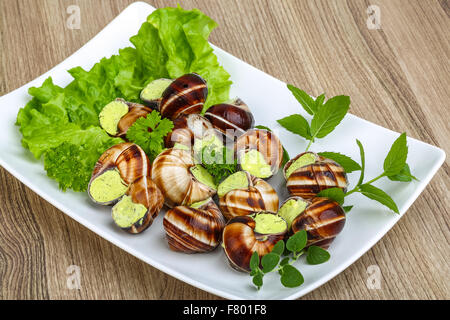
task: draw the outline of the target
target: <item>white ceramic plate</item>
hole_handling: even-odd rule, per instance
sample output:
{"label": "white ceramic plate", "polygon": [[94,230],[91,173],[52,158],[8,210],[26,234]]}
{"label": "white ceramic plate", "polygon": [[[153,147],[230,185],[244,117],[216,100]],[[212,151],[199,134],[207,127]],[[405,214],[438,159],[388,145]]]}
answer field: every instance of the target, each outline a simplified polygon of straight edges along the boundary
{"label": "white ceramic plate", "polygon": [[[57,85],[66,86],[73,78],[65,71],[78,65],[88,70],[103,57],[117,54],[119,48],[130,46],[128,39],[135,34],[154,8],[145,3],[137,2],[127,8],[96,36],[74,54],[48,72],[20,88],[0,98],[1,115],[0,120],[0,164],[31,189],[62,211],[91,230],[124,250],[164,272],[201,289],[226,298],[235,299],[294,299],[300,297],[321,285],[341,272],[365,253],[397,222],[424,189],[445,159],[443,150],[414,139],[408,139],[409,151],[408,162],[414,174],[420,181],[407,184],[383,180],[376,184],[389,193],[397,203],[401,214],[396,215],[377,203],[356,194],[346,199],[346,204],[357,204],[349,215],[344,229],[330,248],[331,258],[327,263],[312,267],[299,260],[297,264],[306,281],[300,288],[288,289],[281,285],[277,274],[266,275],[264,287],[258,292],[251,284],[251,278],[230,268],[222,251],[218,248],[214,253],[189,255],[170,251],[167,245],[162,225],[163,211],[146,233],[138,235],[130,235],[115,227],[110,216],[110,208],[93,205],[85,193],[63,192],[59,190],[57,184],[46,176],[42,162],[34,159],[31,154],[20,145],[21,135],[14,124],[18,110],[26,104],[31,97],[27,94],[28,87],[39,86],[50,75]],[[292,157],[301,152],[307,147],[305,141],[280,128],[275,120],[293,113],[298,113],[301,108],[284,83],[262,72],[218,48],[214,47],[220,61],[231,76],[233,82],[232,95],[241,97],[250,107],[255,117],[256,123],[270,127],[277,133]],[[399,134],[349,114],[332,134],[322,141],[317,142],[312,148],[316,151],[338,151],[359,160],[359,150],[354,142],[357,137],[365,145],[367,162],[366,177],[374,177],[380,173],[385,155]],[[282,198],[284,188],[282,179],[278,175],[270,180]],[[350,174],[349,179],[352,187],[358,178],[357,174]],[[225,32],[220,27],[214,32]]]}

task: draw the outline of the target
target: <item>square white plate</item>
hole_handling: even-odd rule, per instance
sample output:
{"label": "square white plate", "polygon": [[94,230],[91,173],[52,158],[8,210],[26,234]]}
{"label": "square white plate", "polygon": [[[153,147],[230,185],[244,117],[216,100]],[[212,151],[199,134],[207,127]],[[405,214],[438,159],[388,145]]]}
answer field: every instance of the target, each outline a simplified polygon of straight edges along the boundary
{"label": "square white plate", "polygon": [[[396,215],[377,203],[357,194],[350,196],[345,204],[357,204],[348,216],[344,230],[330,247],[331,259],[322,265],[310,266],[302,261],[296,262],[306,281],[301,287],[291,289],[283,288],[276,273],[265,276],[265,286],[258,292],[251,284],[251,278],[230,268],[222,250],[218,249],[214,253],[189,255],[170,251],[167,245],[162,225],[163,211],[146,233],[138,235],[130,235],[115,227],[110,216],[110,208],[93,205],[85,193],[61,192],[57,184],[46,176],[42,162],[34,159],[30,153],[21,146],[21,134],[15,124],[17,111],[31,99],[27,92],[31,86],[40,86],[47,77],[51,76],[55,84],[66,86],[73,78],[65,71],[77,65],[89,70],[101,58],[117,54],[119,48],[130,46],[129,38],[138,32],[141,25],[154,8],[145,3],[137,2],[128,7],[103,30],[74,54],[48,72],[20,88],[0,98],[1,115],[0,122],[0,164],[31,189],[59,209],[94,232],[131,254],[166,273],[199,288],[223,297],[233,299],[294,299],[300,297],[321,285],[341,272],[365,253],[397,222],[424,189],[445,159],[443,150],[414,139],[408,138],[409,151],[408,162],[414,175],[421,180],[407,184],[382,180],[376,184],[390,194],[398,205],[401,215]],[[232,95],[241,97],[251,108],[257,124],[266,125],[276,132],[292,157],[301,152],[307,147],[305,141],[280,128],[276,120],[293,113],[298,113],[301,108],[284,83],[262,72],[218,48],[214,47],[219,60],[230,74],[233,82]],[[359,150],[354,142],[357,137],[365,145],[367,162],[366,178],[376,177],[381,171],[384,157],[399,134],[349,114],[331,135],[313,145],[315,151],[338,151],[359,160]],[[280,198],[284,197],[284,183],[278,174],[270,181],[278,191]],[[350,187],[354,185],[359,176],[355,173],[349,175]],[[219,27],[215,32],[225,32]]]}

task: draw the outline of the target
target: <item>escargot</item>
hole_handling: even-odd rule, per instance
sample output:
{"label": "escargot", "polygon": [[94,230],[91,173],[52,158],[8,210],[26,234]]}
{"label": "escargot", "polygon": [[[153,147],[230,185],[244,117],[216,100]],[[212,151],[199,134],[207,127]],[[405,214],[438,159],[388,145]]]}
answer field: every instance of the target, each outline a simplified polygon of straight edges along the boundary
{"label": "escargot", "polygon": [[262,211],[276,212],[278,210],[279,200],[278,196],[276,192],[269,183],[259,178],[253,176],[249,173],[245,171],[239,171],[226,178],[218,187],[219,206],[222,212],[227,219],[230,219],[237,216],[247,215],[255,212]]}
{"label": "escargot", "polygon": [[230,264],[234,268],[240,271],[250,272],[250,260],[253,252],[257,252],[260,258],[272,251],[275,244],[286,236],[288,230],[286,221],[277,214],[263,211],[250,215],[235,217],[228,222],[223,231],[223,248]]}
{"label": "escargot", "polygon": [[235,150],[238,161],[242,169],[249,172],[253,175],[259,178],[269,178],[281,168],[283,155],[283,148],[281,143],[277,136],[268,130],[260,129],[252,129],[249,130],[238,138],[235,145]]}
{"label": "escargot", "polygon": [[164,217],[163,224],[168,242],[169,246],[172,250],[187,253],[200,253],[212,251],[219,245],[222,238],[222,232],[226,222],[222,214],[211,197],[201,202],[192,204],[191,206],[178,206],[168,210]]}
{"label": "escargot", "polygon": [[152,168],[152,179],[162,191],[166,199],[166,204],[170,207],[177,205],[189,205],[206,199],[212,196],[216,193],[216,186],[212,177],[207,170],[203,168],[200,164],[195,164],[191,151],[177,148],[171,148],[164,151],[155,158]]}
{"label": "escargot", "polygon": [[109,135],[117,137],[123,137],[126,135],[127,131],[134,123],[138,118],[147,116],[152,110],[146,106],[136,103],[128,102],[120,98],[119,97],[105,106],[99,114],[99,121],[100,125]]}
{"label": "escargot", "polygon": [[327,249],[331,243],[342,230],[345,224],[346,217],[343,209],[338,203],[328,198],[316,197],[311,200],[307,200],[300,197],[295,196],[287,199],[280,207],[278,214],[285,219],[288,224],[289,229],[292,234],[302,230],[306,230],[308,239],[307,246],[314,245]]}
{"label": "escargot", "polygon": [[212,106],[207,109],[205,116],[212,124],[215,129],[232,140],[236,137],[238,137],[254,126],[254,117],[246,104],[241,99],[237,98],[228,103],[218,104]]}
{"label": "escargot", "polygon": [[177,145],[181,145],[191,149],[195,142],[195,141],[203,139],[207,135],[214,133],[214,130],[211,123],[204,117],[199,114],[183,114],[177,118],[173,121],[174,127],[170,133],[166,136],[165,140],[165,144],[166,148],[171,148]]}
{"label": "escargot", "polygon": [[167,87],[163,93],[159,108],[159,110],[162,116],[173,120],[182,114],[200,113],[206,100],[208,92],[207,85],[204,79],[197,74],[193,73],[188,73],[176,79]]}
{"label": "escargot", "polygon": [[95,203],[103,205],[110,205],[115,204],[112,210],[112,217],[116,224],[123,229],[131,233],[137,233],[141,232],[150,226],[154,219],[161,209],[164,203],[164,199],[162,193],[150,177],[151,168],[149,160],[142,148],[135,144],[125,142],[114,146],[105,151],[98,160],[94,168],[88,187],[88,195]]}
{"label": "escargot", "polygon": [[286,185],[288,190],[291,195],[299,196],[306,199],[311,198],[318,194],[322,190],[335,187],[341,188],[345,193],[348,185],[347,175],[342,167],[334,161],[323,157],[312,152],[306,152],[298,155],[286,163],[284,170],[284,175],[286,179]]}
{"label": "escargot", "polygon": [[160,104],[162,99],[162,95],[165,90],[171,84],[173,80],[169,79],[162,78],[154,80],[147,84],[147,86],[142,90],[140,94],[140,98],[146,106],[155,109],[159,109]]}
{"label": "escargot", "polygon": [[164,198],[161,192],[154,182],[147,176],[142,176],[130,184],[129,188],[125,194],[112,208],[112,217],[116,225],[128,232],[133,233],[140,233],[150,226],[160,211],[164,204]]}

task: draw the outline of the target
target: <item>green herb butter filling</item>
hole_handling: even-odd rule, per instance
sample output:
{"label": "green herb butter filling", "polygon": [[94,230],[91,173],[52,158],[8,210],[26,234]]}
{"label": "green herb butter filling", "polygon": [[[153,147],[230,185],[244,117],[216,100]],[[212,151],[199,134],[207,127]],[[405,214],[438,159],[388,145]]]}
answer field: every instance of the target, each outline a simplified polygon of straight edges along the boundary
{"label": "green herb butter filling", "polygon": [[198,181],[202,183],[215,190],[218,188],[214,182],[214,179],[210,173],[204,168],[200,165],[198,164],[192,167],[191,166],[190,171]]}
{"label": "green herb butter filling", "polygon": [[292,224],[292,221],[301,213],[306,209],[307,204],[306,202],[299,199],[298,200],[292,199],[290,199],[282,205],[278,212],[279,215],[284,219],[285,219],[288,224],[288,228],[290,228]]}
{"label": "green herb butter filling", "polygon": [[112,201],[124,195],[128,188],[122,180],[118,171],[114,169],[115,170],[109,170],[94,179],[91,183],[89,188],[89,192],[92,198],[96,201],[101,203],[108,202]]}
{"label": "green herb butter filling", "polygon": [[287,229],[287,223],[283,218],[278,215],[267,213],[261,213],[254,216],[255,223],[255,227],[254,231],[261,234],[275,234],[283,232]]}
{"label": "green herb butter filling", "polygon": [[205,148],[217,149],[219,150],[219,149],[223,148],[223,144],[221,140],[214,134],[210,135],[206,135],[203,139],[195,139],[194,142],[194,147],[193,147],[195,154],[200,154],[203,159],[204,154],[201,154]]}
{"label": "green herb butter filling", "polygon": [[202,201],[197,202],[190,205],[191,208],[197,209],[199,208],[210,201],[211,201],[211,198],[208,198]]}
{"label": "green herb butter filling", "polygon": [[112,101],[103,108],[99,115],[99,119],[100,125],[109,135],[115,135],[119,132],[117,126],[120,120],[124,115],[128,113],[129,109],[128,105],[126,103],[119,101]]}
{"label": "green herb butter filling", "polygon": [[287,179],[294,171],[295,171],[300,168],[307,165],[313,164],[316,160],[316,156],[312,153],[305,153],[305,154],[301,156],[297,159],[291,163],[291,164],[287,169],[285,174]]}
{"label": "green herb butter filling", "polygon": [[233,174],[226,178],[223,182],[219,184],[218,189],[218,196],[221,197],[223,196],[229,192],[236,189],[243,189],[248,188],[249,184],[248,180],[247,175],[244,171],[240,171]]}
{"label": "green herb butter filling", "polygon": [[243,170],[247,171],[253,175],[260,178],[269,178],[272,174],[271,167],[266,162],[264,157],[262,153],[257,150],[253,149],[242,155],[240,160],[241,166]]}
{"label": "green herb butter filling", "polygon": [[112,217],[115,222],[119,227],[124,228],[128,228],[140,220],[143,219],[147,211],[147,209],[144,205],[140,204],[133,203],[131,197],[125,195],[112,209]]}
{"label": "green herb butter filling", "polygon": [[147,101],[151,101],[156,100],[162,97],[162,95],[165,90],[173,81],[169,79],[165,79],[164,78],[160,79],[157,79],[152,81],[141,91],[141,95],[140,96],[142,100]]}

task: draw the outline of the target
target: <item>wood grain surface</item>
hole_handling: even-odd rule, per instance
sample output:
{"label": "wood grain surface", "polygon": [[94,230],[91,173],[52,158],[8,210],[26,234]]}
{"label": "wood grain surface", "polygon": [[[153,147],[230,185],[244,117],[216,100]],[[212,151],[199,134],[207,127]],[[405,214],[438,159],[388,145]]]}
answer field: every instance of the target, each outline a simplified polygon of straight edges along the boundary
{"label": "wood grain surface", "polygon": [[[154,7],[175,6],[179,1],[184,8],[198,8],[217,21],[219,26],[211,35],[211,42],[260,69],[286,82],[292,83],[314,95],[326,92],[327,96],[346,94],[352,97],[351,113],[395,131],[406,131],[410,136],[443,148],[448,153],[450,149],[450,18],[449,1],[413,0],[325,0],[321,1],[305,0],[277,1],[223,0],[171,1],[149,0]],[[214,299],[218,297],[179,281],[148,265],[111,244],[68,217],[41,198],[0,167],[0,299]],[[406,214],[384,238],[354,264],[332,280],[307,295],[302,299],[450,299],[450,291],[449,168],[447,160],[432,181]],[[133,0],[0,0],[0,96],[19,87],[45,72],[69,56],[95,35]],[[66,28],[67,6],[77,4],[81,11],[81,29],[73,30]],[[81,266],[81,290],[67,289],[67,268],[71,265]],[[382,273],[381,288],[377,290],[367,288],[367,267],[378,265]],[[380,7],[381,28],[372,30],[367,27],[367,9],[370,4]]]}

